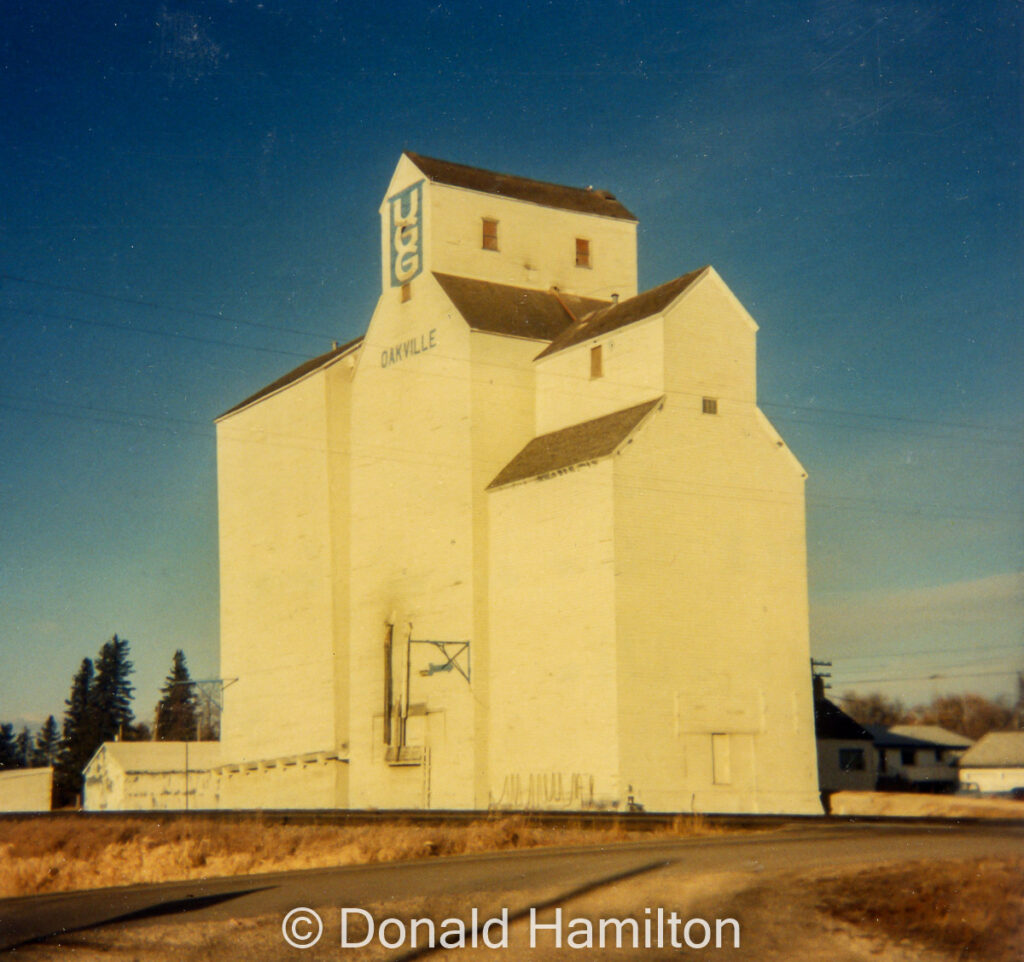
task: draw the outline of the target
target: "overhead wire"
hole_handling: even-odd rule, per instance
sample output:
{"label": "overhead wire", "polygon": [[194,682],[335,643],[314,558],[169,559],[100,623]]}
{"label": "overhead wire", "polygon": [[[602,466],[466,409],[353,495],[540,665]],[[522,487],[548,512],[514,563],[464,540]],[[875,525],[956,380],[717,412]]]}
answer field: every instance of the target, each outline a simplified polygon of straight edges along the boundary
{"label": "overhead wire", "polygon": [[0,271],[0,281],[8,281],[63,293],[70,293],[102,299],[107,301],[189,315],[195,317],[248,326],[255,328],[293,334],[325,340],[325,334],[297,328],[270,324],[231,316],[220,313],[180,307],[142,298],[132,298],[65,285],[42,281]]}
{"label": "overhead wire", "polygon": [[[7,280],[53,290],[84,295],[132,305],[186,314],[227,323],[240,324],[282,333],[291,333],[316,338],[323,341],[330,340],[326,334],[280,325],[252,321],[218,313],[178,307],[144,299],[128,298],[66,285],[60,285],[0,272],[0,280]],[[1003,433],[1018,444],[1024,444],[1024,429],[1009,425],[988,425],[975,422],[950,421],[895,414],[861,411],[850,409],[804,405],[759,399],[758,406],[879,420],[888,422],[917,424],[966,430]],[[8,306],[21,313],[78,323],[110,327],[117,330],[145,333],[158,336],[180,337],[225,346],[264,351],[308,359],[310,354],[254,346],[147,328],[114,324]],[[516,370],[515,366],[491,361],[483,361],[484,365]],[[789,423],[819,424],[814,421],[799,421],[789,417]],[[828,424],[827,427],[849,427],[841,424]],[[849,426],[861,430],[869,430],[864,426]],[[989,443],[995,443],[987,439],[973,439]]]}

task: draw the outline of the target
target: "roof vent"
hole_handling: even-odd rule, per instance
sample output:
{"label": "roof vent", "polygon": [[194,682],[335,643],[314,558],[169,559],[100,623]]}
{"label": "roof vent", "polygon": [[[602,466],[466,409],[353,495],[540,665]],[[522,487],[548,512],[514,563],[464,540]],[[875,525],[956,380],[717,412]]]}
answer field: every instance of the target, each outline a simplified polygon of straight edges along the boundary
{"label": "roof vent", "polygon": [[617,293],[613,293],[612,292],[611,297],[613,304],[618,304],[619,302],[619,294]]}

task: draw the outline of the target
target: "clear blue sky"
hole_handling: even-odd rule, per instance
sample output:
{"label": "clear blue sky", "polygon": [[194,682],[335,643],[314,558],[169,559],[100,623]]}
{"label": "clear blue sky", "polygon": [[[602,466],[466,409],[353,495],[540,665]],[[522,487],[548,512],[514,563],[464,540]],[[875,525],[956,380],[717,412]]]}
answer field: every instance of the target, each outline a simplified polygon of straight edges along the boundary
{"label": "clear blue sky", "polygon": [[139,717],[149,716],[176,647],[186,650],[195,677],[219,673],[214,416],[308,357],[364,331],[378,292],[378,204],[402,149],[555,182],[611,188],[638,217],[642,288],[712,262],[758,321],[761,404],[807,467],[813,653],[833,660],[837,689],[880,690],[913,701],[947,689],[1013,694],[1014,671],[1024,667],[1024,327],[1022,323],[1021,14],[1019,3],[714,2],[357,3],[230,0],[89,2],[6,0],[0,53],[0,721],[60,715],[75,667],[115,632],[132,641]]}

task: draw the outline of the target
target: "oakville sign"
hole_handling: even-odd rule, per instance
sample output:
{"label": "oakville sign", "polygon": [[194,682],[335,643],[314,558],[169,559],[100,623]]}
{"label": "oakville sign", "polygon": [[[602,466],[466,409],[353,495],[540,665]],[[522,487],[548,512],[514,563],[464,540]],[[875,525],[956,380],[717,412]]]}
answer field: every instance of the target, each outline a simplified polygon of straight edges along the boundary
{"label": "oakville sign", "polygon": [[401,361],[413,356],[423,353],[437,347],[437,329],[432,329],[426,334],[422,334],[417,337],[412,338],[381,351],[381,368],[388,368]]}

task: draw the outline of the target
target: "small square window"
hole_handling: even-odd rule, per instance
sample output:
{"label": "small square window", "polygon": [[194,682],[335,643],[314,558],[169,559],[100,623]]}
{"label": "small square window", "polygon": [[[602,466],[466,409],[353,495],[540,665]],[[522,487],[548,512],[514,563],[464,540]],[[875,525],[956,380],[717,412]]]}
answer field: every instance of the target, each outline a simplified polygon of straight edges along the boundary
{"label": "small square window", "polygon": [[590,376],[592,380],[603,377],[603,369],[602,346],[598,345],[591,348],[590,357]]}
{"label": "small square window", "polygon": [[482,248],[485,250],[498,251],[498,235],[497,230],[498,226],[498,222],[493,219],[484,218],[482,222]]}
{"label": "small square window", "polygon": [[839,767],[842,772],[858,771],[864,771],[866,766],[864,749],[858,748],[839,748]]}
{"label": "small square window", "polygon": [[704,397],[702,400],[702,413],[707,414],[714,415],[718,413],[717,404],[717,399],[708,397]]}
{"label": "small square window", "polygon": [[577,267],[590,267],[590,244],[589,239],[581,238],[576,238],[576,249],[575,262]]}
{"label": "small square window", "polygon": [[401,303],[408,302],[411,298],[411,283],[406,283],[401,285],[400,292],[401,290]]}

